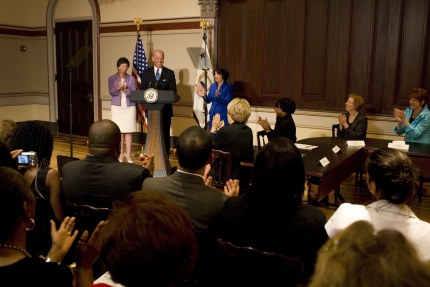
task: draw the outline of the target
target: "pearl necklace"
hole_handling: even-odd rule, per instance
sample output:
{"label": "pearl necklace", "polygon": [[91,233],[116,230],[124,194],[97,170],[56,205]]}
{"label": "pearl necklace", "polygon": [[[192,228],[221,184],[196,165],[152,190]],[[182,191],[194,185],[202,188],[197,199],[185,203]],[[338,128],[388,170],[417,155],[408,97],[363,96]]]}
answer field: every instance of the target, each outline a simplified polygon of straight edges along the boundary
{"label": "pearl necklace", "polygon": [[0,247],[10,249],[14,249],[20,251],[25,254],[28,258],[31,258],[32,257],[29,252],[24,249],[14,245],[4,244],[0,243]]}

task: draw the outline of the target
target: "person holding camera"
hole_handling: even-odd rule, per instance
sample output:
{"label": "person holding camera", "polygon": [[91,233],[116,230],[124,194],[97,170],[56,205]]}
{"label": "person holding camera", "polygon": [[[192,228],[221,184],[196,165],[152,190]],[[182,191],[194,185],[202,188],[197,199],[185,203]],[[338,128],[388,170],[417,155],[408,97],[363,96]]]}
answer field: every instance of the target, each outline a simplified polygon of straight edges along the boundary
{"label": "person holding camera", "polygon": [[20,149],[26,152],[19,155],[22,163],[18,163],[18,168],[26,180],[36,198],[36,204],[37,206],[35,219],[37,223],[34,229],[29,232],[27,243],[27,249],[32,253],[36,255],[46,255],[51,245],[50,228],[50,220],[54,220],[58,224],[64,220],[65,214],[63,207],[63,199],[61,185],[61,178],[58,171],[49,167],[53,149],[53,137],[51,131],[39,121],[29,121],[20,124],[10,139],[8,148],[11,150],[16,150]]}

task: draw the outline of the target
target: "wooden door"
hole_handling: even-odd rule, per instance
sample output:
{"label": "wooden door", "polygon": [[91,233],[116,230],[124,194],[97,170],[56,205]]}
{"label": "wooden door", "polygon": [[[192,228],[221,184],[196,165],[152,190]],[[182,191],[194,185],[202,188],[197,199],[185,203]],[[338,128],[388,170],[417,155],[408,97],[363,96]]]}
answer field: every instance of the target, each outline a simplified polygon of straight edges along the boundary
{"label": "wooden door", "polygon": [[66,67],[70,61],[78,52],[83,46],[92,46],[92,21],[79,21],[73,22],[56,23],[56,29],[55,33],[56,41],[57,88],[58,127],[60,133],[70,133],[70,110],[72,110],[72,130],[73,134],[87,136],[90,125],[94,122],[94,107],[93,86],[93,59],[91,51],[82,61],[78,67],[71,68],[71,90],[72,100],[70,106],[70,70]]}

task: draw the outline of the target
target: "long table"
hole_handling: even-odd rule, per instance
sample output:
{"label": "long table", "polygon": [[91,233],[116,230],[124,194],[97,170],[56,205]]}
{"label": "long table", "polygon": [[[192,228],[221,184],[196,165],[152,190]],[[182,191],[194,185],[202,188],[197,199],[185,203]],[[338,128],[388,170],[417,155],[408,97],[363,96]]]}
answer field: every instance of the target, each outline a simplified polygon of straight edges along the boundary
{"label": "long table", "polygon": [[[298,143],[308,145],[319,146],[314,150],[300,149],[303,157],[307,177],[311,177],[313,182],[319,185],[316,200],[320,201],[343,182],[360,167],[364,168],[365,162],[370,153],[377,149],[384,147],[388,147],[388,143],[393,141],[380,139],[366,139],[364,147],[347,146],[347,138],[335,137],[318,137],[299,140]],[[406,152],[411,159],[414,165],[419,168],[423,177],[430,177],[430,144],[408,143],[410,148]],[[327,166],[323,166],[318,162],[325,157],[331,162]],[[334,153],[331,149],[337,145],[342,152]]]}

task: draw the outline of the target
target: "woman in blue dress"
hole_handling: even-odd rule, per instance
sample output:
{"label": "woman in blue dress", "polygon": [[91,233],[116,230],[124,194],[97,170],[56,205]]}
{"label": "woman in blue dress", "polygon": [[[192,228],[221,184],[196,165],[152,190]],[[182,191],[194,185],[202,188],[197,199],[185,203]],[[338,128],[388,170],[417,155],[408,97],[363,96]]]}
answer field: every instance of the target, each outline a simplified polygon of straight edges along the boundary
{"label": "woman in blue dress", "polygon": [[200,83],[197,87],[197,93],[201,98],[202,96],[207,104],[211,103],[212,104],[209,111],[209,131],[212,127],[212,120],[215,114],[220,114],[220,124],[223,124],[225,126],[229,125],[227,117],[227,106],[233,97],[233,85],[226,82],[229,76],[229,72],[223,68],[217,68],[214,72],[214,77],[215,83],[212,84],[209,89],[208,95],[205,98],[204,87]]}

